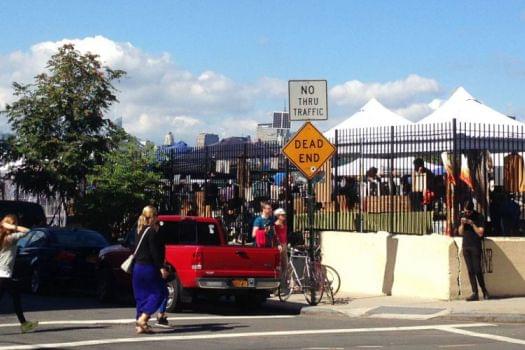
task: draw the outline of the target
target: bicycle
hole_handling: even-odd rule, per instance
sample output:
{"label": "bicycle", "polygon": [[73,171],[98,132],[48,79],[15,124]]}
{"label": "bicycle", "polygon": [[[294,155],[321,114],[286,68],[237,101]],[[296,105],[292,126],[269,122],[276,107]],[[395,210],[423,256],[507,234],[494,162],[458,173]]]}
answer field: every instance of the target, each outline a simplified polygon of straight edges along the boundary
{"label": "bicycle", "polygon": [[[316,253],[316,259],[311,260],[307,252],[303,249],[291,248],[287,269],[284,275],[278,290],[278,296],[281,301],[287,301],[296,288],[302,291],[308,304],[313,305],[317,305],[322,299],[325,292],[330,302],[333,304],[335,294],[339,291],[340,285],[340,280],[339,275],[336,270],[329,266],[322,265],[319,257]],[[295,266],[300,262],[303,262],[302,271],[302,275],[299,274],[300,267]]]}

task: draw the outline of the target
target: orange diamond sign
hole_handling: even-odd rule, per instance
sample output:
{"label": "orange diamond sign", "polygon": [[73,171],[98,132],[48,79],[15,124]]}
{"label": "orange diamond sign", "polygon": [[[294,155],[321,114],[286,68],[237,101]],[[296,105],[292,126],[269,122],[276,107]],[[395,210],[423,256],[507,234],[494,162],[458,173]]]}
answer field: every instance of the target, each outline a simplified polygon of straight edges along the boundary
{"label": "orange diamond sign", "polygon": [[306,122],[283,148],[282,151],[289,160],[304,174],[307,179],[312,179],[326,161],[330,159],[336,151],[335,146],[331,144],[327,138],[310,122]]}

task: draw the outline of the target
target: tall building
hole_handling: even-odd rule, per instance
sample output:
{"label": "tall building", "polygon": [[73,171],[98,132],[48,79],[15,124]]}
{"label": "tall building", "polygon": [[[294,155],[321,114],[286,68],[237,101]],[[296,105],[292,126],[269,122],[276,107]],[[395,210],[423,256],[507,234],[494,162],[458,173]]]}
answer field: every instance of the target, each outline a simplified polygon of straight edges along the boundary
{"label": "tall building", "polygon": [[166,146],[170,146],[174,144],[174,140],[172,132],[168,132],[165,137],[164,140],[163,145]]}
{"label": "tall building", "polygon": [[211,145],[219,142],[219,136],[216,134],[205,133],[201,133],[197,136],[196,145],[198,147],[202,147]]}
{"label": "tall building", "polygon": [[290,116],[288,112],[274,112],[273,115],[273,128],[284,129],[290,129],[291,125]]}
{"label": "tall building", "polygon": [[257,125],[256,136],[256,140],[263,142],[276,142],[283,143],[289,138],[290,134],[290,130],[291,124],[290,117],[288,112],[273,112],[273,123],[262,123]]}
{"label": "tall building", "polygon": [[257,125],[256,134],[256,140],[263,142],[277,142],[282,143],[288,139],[290,135],[290,128],[277,128],[273,127],[274,123],[263,123]]}

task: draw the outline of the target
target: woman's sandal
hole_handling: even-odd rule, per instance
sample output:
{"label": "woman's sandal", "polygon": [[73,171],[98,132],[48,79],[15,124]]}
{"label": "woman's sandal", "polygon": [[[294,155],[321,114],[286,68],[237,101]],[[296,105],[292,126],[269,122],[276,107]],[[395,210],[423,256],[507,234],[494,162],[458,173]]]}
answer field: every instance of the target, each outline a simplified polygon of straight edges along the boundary
{"label": "woman's sandal", "polygon": [[136,330],[137,334],[153,334],[154,332],[152,328],[146,323],[136,322]]}

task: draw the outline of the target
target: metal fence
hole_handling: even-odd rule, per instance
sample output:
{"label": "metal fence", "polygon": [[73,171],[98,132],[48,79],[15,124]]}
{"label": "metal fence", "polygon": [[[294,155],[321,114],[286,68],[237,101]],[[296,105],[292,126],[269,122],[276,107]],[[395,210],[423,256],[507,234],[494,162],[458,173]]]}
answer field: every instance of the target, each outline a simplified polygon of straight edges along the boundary
{"label": "metal fence", "polygon": [[[384,231],[401,234],[453,234],[456,230],[463,203],[472,199],[487,221],[488,231],[494,235],[519,235],[523,232],[525,180],[524,154],[525,150],[524,127],[516,127],[459,123],[454,120],[450,123],[413,125],[362,129],[337,130],[331,139],[337,150],[336,154],[323,168],[315,180],[316,203],[315,224],[317,229],[367,232]],[[261,201],[268,201],[287,210],[293,230],[302,230],[307,224],[305,197],[306,193],[306,181],[281,153],[282,145],[275,143],[250,143],[234,144],[220,143],[212,146],[180,149],[159,148],[158,155],[165,179],[166,193],[163,210],[178,213],[221,217],[226,224],[238,231],[249,231],[249,223],[259,210]]]}

